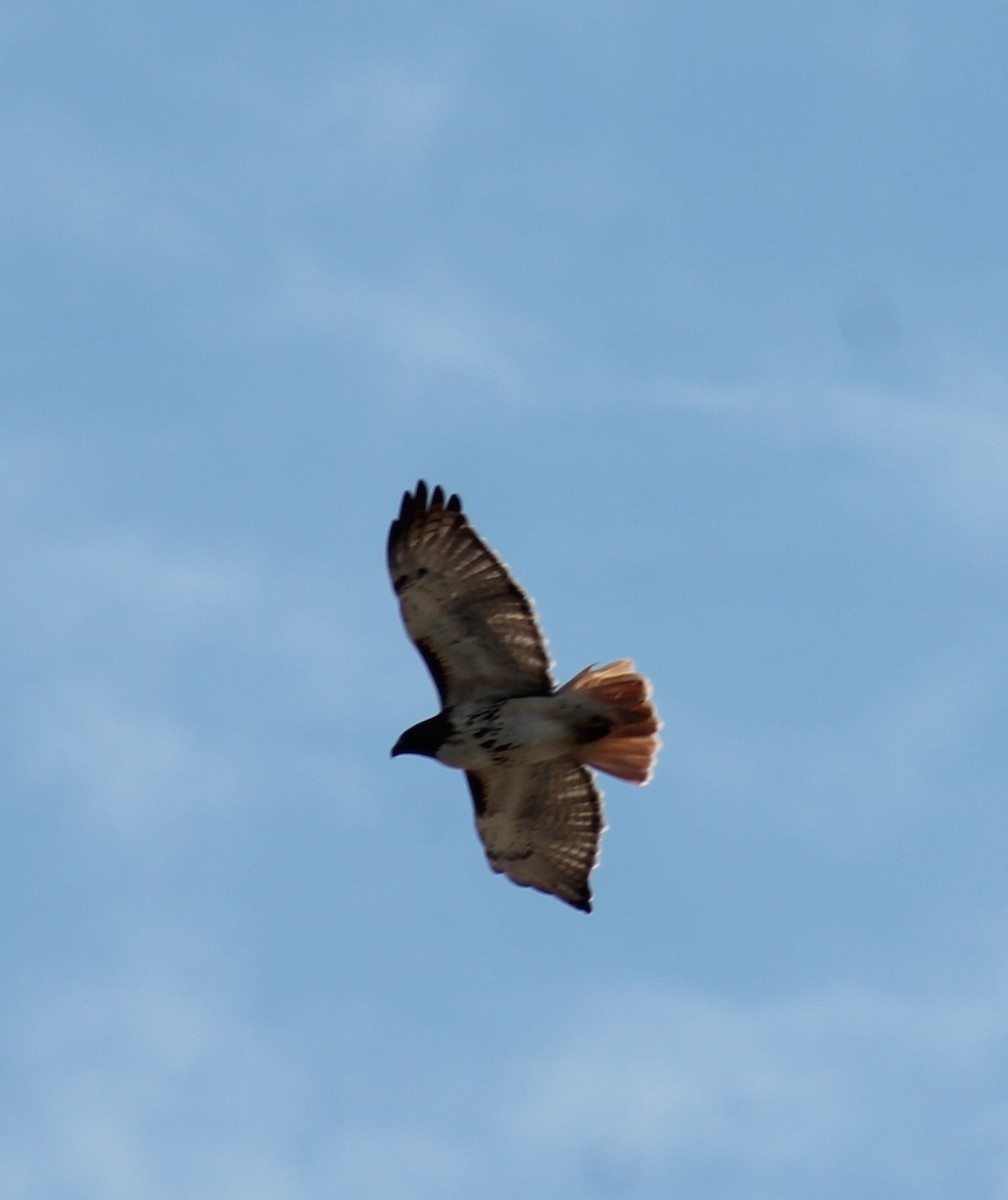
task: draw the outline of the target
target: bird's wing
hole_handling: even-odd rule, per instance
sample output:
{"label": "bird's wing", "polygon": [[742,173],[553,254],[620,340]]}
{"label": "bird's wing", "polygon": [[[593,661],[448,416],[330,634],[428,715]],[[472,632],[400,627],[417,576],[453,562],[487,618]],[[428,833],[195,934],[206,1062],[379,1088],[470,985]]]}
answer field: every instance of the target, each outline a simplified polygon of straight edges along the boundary
{"label": "bird's wing", "polygon": [[422,480],[414,493],[405,492],[398,518],[392,522],[388,542],[388,565],[406,628],[433,676],[443,707],[490,695],[502,696],[548,694],[553,687],[546,645],[530,601],[504,565],[469,524],[456,494],[446,500],[440,485],[429,495]]}
{"label": "bird's wing", "polygon": [[477,827],[491,868],[522,886],[530,886],[550,894],[583,911],[590,912],[592,897],[588,878],[598,860],[601,835],[605,828],[601,794],[588,768],[565,758],[544,763],[466,773],[474,804]]}

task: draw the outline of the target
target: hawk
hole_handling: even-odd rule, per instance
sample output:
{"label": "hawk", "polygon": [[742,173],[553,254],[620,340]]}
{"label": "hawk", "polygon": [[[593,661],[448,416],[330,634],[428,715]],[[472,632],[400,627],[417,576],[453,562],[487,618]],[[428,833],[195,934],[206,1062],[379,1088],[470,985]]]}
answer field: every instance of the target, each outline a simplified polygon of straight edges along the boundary
{"label": "hawk", "polygon": [[423,755],[465,772],[475,811],[475,822],[491,868],[519,885],[536,888],[588,913],[593,905],[589,877],[598,860],[603,821],[602,798],[590,767],[641,785],[650,779],[659,746],[660,719],[652,703],[650,685],[628,659],[582,670],[559,689],[552,678],[546,644],[529,599],[503,563],[471,526],[457,497],[419,481],[414,493],[406,492],[388,537],[388,565],[405,626],[431,673],[440,698],[442,711],[404,731],[390,753]]}

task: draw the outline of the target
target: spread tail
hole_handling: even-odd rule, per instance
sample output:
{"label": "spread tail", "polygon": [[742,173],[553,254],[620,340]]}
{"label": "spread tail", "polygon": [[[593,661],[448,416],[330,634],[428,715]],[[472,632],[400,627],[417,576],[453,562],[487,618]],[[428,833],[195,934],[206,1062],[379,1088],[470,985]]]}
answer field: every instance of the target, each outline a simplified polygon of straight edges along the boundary
{"label": "spread tail", "polygon": [[647,679],[637,673],[631,660],[623,659],[601,667],[588,667],[580,672],[560,689],[561,693],[582,692],[599,701],[613,716],[615,724],[611,731],[599,740],[584,745],[582,749],[583,761],[589,765],[619,778],[639,784],[648,782],[653,772],[658,751],[661,744],[658,735],[662,723],[652,702],[650,685]]}

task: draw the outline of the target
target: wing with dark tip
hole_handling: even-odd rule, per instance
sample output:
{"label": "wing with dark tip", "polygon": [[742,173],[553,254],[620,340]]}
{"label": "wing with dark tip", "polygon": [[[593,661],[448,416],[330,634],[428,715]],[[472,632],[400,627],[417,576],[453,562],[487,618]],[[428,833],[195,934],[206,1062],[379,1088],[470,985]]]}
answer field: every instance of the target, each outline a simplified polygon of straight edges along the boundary
{"label": "wing with dark tip", "polygon": [[469,524],[456,494],[447,499],[440,485],[429,494],[422,480],[414,492],[404,494],[399,516],[392,522],[388,542],[388,562],[393,586],[399,600],[404,624],[431,672],[444,707],[475,697],[547,694],[554,688],[546,646],[529,599],[503,564]]}
{"label": "wing with dark tip", "polygon": [[476,825],[492,870],[507,875],[513,882],[548,893],[585,912],[591,912],[592,900],[589,877],[598,860],[600,841],[604,826],[602,797],[588,769],[572,761],[561,759],[529,766],[501,768],[467,775],[475,809]]}

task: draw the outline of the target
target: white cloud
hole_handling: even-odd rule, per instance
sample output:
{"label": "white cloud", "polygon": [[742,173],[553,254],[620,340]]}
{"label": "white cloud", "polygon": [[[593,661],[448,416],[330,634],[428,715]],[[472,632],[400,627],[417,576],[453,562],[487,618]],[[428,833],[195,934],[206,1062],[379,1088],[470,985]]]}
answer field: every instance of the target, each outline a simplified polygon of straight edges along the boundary
{"label": "white cloud", "polygon": [[208,244],[199,212],[199,185],[155,146],[147,144],[129,154],[103,142],[82,116],[48,102],[35,104],[26,101],[7,114],[0,129],[0,137],[8,160],[10,184],[0,199],[0,211],[7,226],[50,235],[58,248],[74,242],[111,254],[161,263],[189,261],[207,252]]}
{"label": "white cloud", "polygon": [[0,120],[0,137],[8,169],[0,210],[6,226],[49,235],[58,247],[73,243],[158,270],[180,264],[221,266],[231,253],[235,231],[246,229],[258,249],[250,258],[247,240],[241,242],[242,267],[276,250],[291,228],[321,203],[329,210],[349,198],[411,185],[458,106],[456,72],[447,62],[330,60],[316,72],[281,71],[264,78],[262,59],[246,46],[232,43],[221,58],[208,53],[201,62],[192,62],[181,91],[174,62],[138,27],[128,51],[141,64],[142,78],[121,77],[118,87],[135,91],[131,104],[157,112],[152,136],[135,138],[130,127],[111,120],[87,91],[65,94],[23,89]]}
{"label": "white cloud", "polygon": [[235,92],[252,119],[277,135],[279,145],[312,146],[313,166],[340,173],[353,167],[400,174],[422,163],[458,106],[456,71],[446,63],[427,64],[391,60],[363,63],[356,61],[326,64],[325,71],[305,79],[299,76],[265,86],[250,76],[235,81]]}
{"label": "white cloud", "polygon": [[245,793],[254,763],[251,749],[223,745],[217,735],[199,729],[176,713],[151,706],[151,702],[101,684],[80,682],[46,690],[36,699],[29,723],[21,768],[34,786],[41,786],[47,794],[80,806],[123,836],[163,836],[167,827],[191,820],[195,811],[216,808]]}
{"label": "white cloud", "polygon": [[[530,1169],[571,1174],[593,1162],[606,1162],[666,1187],[677,1181],[686,1188],[714,1163],[731,1190],[744,1186],[746,1195],[809,1195],[828,1181],[833,1196],[861,1177],[886,1192],[940,1196],[957,1174],[962,1147],[971,1146],[993,1171],[996,1156],[988,1129],[1004,1110],[991,1067],[1008,1049],[1008,997],[1000,987],[983,996],[898,997],[861,988],[839,988],[795,998],[731,1002],[656,990],[602,993],[560,1039],[529,1064],[527,1093],[512,1114],[511,1136],[530,1150]],[[912,1190],[921,1174],[930,1184],[918,1194]],[[936,1129],[947,1134],[945,1143],[933,1139]]]}
{"label": "white cloud", "polygon": [[104,637],[104,660],[109,667],[120,665],[124,654],[144,657],[209,629],[237,630],[244,616],[260,602],[265,588],[265,574],[257,565],[230,552],[201,549],[183,541],[167,542],[160,529],[125,520],[117,525],[89,523],[86,512],[75,510],[75,496],[66,494],[60,470],[73,451],[69,446],[51,450],[51,462],[36,461],[34,469],[11,473],[0,552],[8,585],[7,628],[18,630],[20,644],[36,644],[42,673],[50,666],[72,668]]}
{"label": "white cloud", "polygon": [[1008,493],[1003,484],[1008,475],[1008,417],[1001,403],[989,406],[976,387],[966,385],[954,399],[955,387],[945,387],[945,397],[934,400],[905,398],[872,392],[839,392],[833,396],[823,421],[838,437],[857,443],[883,461],[900,464],[910,484],[927,489],[936,485],[940,496],[967,517],[983,520],[1000,519],[1008,510]]}
{"label": "white cloud", "polygon": [[148,617],[154,612],[178,620],[202,622],[233,616],[261,591],[262,583],[259,573],[249,563],[200,553],[190,547],[172,548],[135,529],[104,529],[94,530],[55,551],[57,569],[74,579],[81,590],[127,609],[139,607]]}
{"label": "white cloud", "polygon": [[301,1039],[269,1016],[263,1021],[250,1015],[242,986],[228,976],[224,948],[177,938],[161,928],[135,931],[138,939],[109,974],[36,995],[30,1006],[7,1010],[5,1020],[5,1092],[17,1095],[11,1118],[0,1131],[0,1179],[10,1200],[69,1195],[104,1200],[295,1200],[344,1195],[366,1200],[421,1200],[469,1195],[471,1148],[449,1134],[432,1132],[427,1114],[416,1113],[416,1123],[364,1113],[339,1071],[354,1079],[360,1063],[333,1060],[333,1043],[352,1043],[339,1029],[347,1017],[336,999],[317,1015],[318,1026]]}
{"label": "white cloud", "polygon": [[[75,812],[113,836],[147,843],[181,831],[197,812],[218,812],[232,804],[293,803],[277,786],[278,779],[304,797],[345,795],[344,807],[364,809],[368,788],[360,782],[359,748],[334,739],[330,732],[343,711],[372,702],[386,684],[364,673],[369,613],[349,581],[271,567],[249,555],[173,538],[139,520],[114,525],[88,523],[86,513],[69,514],[60,492],[61,466],[70,449],[51,447],[49,455],[24,453],[5,471],[3,567],[7,584],[5,693],[10,699],[8,789],[12,798],[45,797],[56,820]],[[367,685],[348,692],[345,681],[358,673]],[[47,509],[55,505],[60,519],[54,523]]]}
{"label": "white cloud", "polygon": [[55,538],[11,524],[6,552],[11,564],[8,621],[16,651],[5,684],[18,694],[18,748],[14,768],[19,787],[48,794],[60,808],[78,806],[123,836],[162,831],[199,805],[224,803],[239,790],[246,753],[235,741],[235,732],[200,726],[198,718],[162,691],[161,682],[181,660],[188,646],[214,632],[235,634],[260,594],[259,578],[248,566],[178,548],[168,549],[136,531],[91,530],[80,535]]}
{"label": "white cloud", "polygon": [[[648,1194],[712,1194],[699,1185],[715,1171],[724,1194],[769,1197],[843,1196],[868,1179],[877,1192],[937,1199],[954,1193],[964,1167],[997,1187],[978,1194],[1003,1196],[1005,1108],[996,1069],[1008,1048],[1008,994],[1001,985],[973,994],[899,995],[852,985],[769,999],[721,998],[669,989],[609,988],[573,1004],[561,1027],[517,1029],[505,1077],[497,1057],[446,1062],[441,1077],[423,1082],[434,1111],[415,1109],[396,1093],[396,1074],[355,1095],[368,1051],[355,1048],[344,1080],[328,1036],[321,1054],[318,1029],[297,1037],[250,1016],[239,988],[222,977],[220,948],[194,947],[148,931],[127,963],[103,979],[66,986],[7,1014],[7,1086],[17,1090],[16,1119],[0,1131],[0,1178],[12,1200],[41,1195],[196,1200],[254,1196],[272,1200],[345,1193],[363,1200],[537,1194],[563,1196],[620,1195],[619,1180],[643,1182]],[[335,1002],[313,1018],[336,1030],[348,1016]],[[389,1037],[376,1026],[367,1037]]]}
{"label": "white cloud", "polygon": [[350,277],[341,278],[313,263],[306,253],[289,254],[284,263],[276,302],[269,321],[281,328],[305,329],[351,337],[391,360],[398,371],[425,376],[447,372],[492,388],[498,395],[509,398],[526,391],[524,360],[529,349],[537,345],[540,337],[530,324],[495,310],[479,296],[436,270],[418,283],[393,283],[383,286]]}
{"label": "white cloud", "polygon": [[418,1128],[414,1130],[393,1126],[373,1126],[348,1125],[339,1134],[332,1156],[332,1171],[346,1195],[358,1200],[441,1200],[445,1197],[465,1196],[473,1175],[471,1148],[465,1148],[459,1141]]}
{"label": "white cloud", "polygon": [[968,806],[975,788],[974,775],[977,733],[989,727],[1003,701],[1003,686],[989,659],[988,646],[969,653],[950,653],[924,659],[901,672],[875,681],[846,713],[806,711],[801,720],[766,719],[766,712],[756,711],[743,720],[737,714],[730,729],[706,717],[693,706],[669,698],[664,710],[677,774],[708,805],[745,809],[749,814],[757,797],[763,823],[795,837],[810,838],[839,855],[861,850],[949,804],[948,779],[958,779],[958,804]]}
{"label": "white cloud", "polygon": [[1005,389],[991,378],[962,377],[948,380],[936,395],[912,396],[892,391],[846,388],[820,382],[801,389],[787,382],[776,388],[744,388],[730,389],[659,387],[648,391],[660,402],[709,414],[713,419],[749,420],[783,440],[804,443],[833,443],[860,451],[884,469],[918,504],[955,516],[959,524],[978,525],[985,531],[1008,515],[1008,417],[1000,399]]}
{"label": "white cloud", "polygon": [[8,1015],[9,1053],[20,1088],[17,1121],[0,1139],[0,1178],[6,1178],[12,1200],[42,1195],[193,1200],[251,1195],[270,1200],[313,1194],[311,1180],[299,1179],[292,1151],[298,1111],[310,1102],[310,1089],[289,1059],[243,1017],[212,965],[218,958],[176,946],[166,956],[163,933],[155,955],[142,955],[120,975],[40,996],[30,1011]]}

